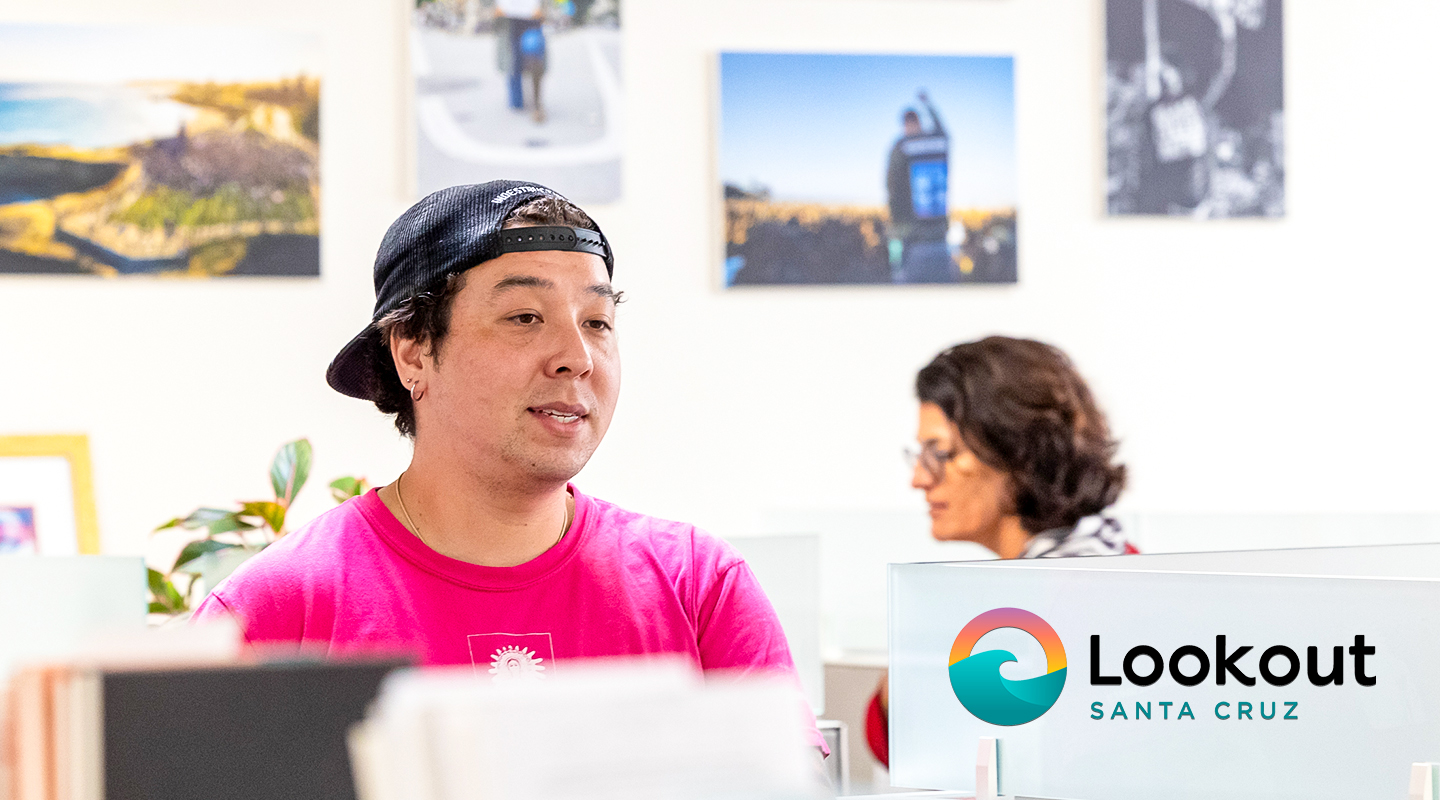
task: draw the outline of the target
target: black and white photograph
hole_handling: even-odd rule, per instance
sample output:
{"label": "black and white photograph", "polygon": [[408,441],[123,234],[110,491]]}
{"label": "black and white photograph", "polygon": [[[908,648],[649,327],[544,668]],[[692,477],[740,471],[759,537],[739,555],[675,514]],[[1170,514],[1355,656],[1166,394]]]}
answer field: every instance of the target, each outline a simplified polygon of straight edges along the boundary
{"label": "black and white photograph", "polygon": [[1163,215],[1199,218],[1284,217],[1283,0],[1106,0],[1106,58],[1107,208],[1109,215]]}

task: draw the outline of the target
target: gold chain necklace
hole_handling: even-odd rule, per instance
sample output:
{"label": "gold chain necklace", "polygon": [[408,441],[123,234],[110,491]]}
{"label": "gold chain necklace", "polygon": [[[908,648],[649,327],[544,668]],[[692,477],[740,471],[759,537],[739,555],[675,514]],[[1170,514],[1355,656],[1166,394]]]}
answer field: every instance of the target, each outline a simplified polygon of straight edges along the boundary
{"label": "gold chain necklace", "polygon": [[407,524],[421,542],[429,547],[428,543],[426,542],[411,518],[403,500],[403,494],[401,490],[401,481],[405,473],[397,477],[396,484],[396,496]]}
{"label": "gold chain necklace", "polygon": [[[397,499],[406,522],[411,530],[422,543],[430,547],[411,518],[405,505],[401,488],[401,482],[405,472],[397,477],[395,485]],[[569,498],[567,497],[565,518],[559,535],[550,548],[559,543],[567,532],[573,520],[573,510]]]}

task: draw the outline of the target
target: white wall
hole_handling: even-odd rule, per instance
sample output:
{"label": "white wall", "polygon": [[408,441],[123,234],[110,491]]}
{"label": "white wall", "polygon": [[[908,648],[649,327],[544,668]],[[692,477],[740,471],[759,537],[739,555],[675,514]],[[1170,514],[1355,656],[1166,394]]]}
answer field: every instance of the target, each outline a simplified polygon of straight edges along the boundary
{"label": "white wall", "polygon": [[[1282,221],[1193,222],[1102,218],[1101,0],[625,0],[629,147],[623,204],[593,209],[620,254],[615,281],[631,297],[621,316],[626,388],[610,437],[578,481],[584,489],[634,508],[738,534],[873,514],[875,540],[861,547],[854,530],[832,537],[827,581],[882,581],[884,559],[972,552],[928,544],[898,451],[912,436],[912,374],[942,346],[992,332],[1032,335],[1058,344],[1073,355],[1110,412],[1134,480],[1121,505],[1130,515],[1440,512],[1440,429],[1434,412],[1440,316],[1431,312],[1440,284],[1431,232],[1440,213],[1440,149],[1434,144],[1433,45],[1440,7],[1421,0],[1291,0],[1286,7],[1287,218]],[[345,472],[390,481],[409,452],[378,414],[324,386],[327,360],[369,318],[371,259],[384,228],[402,208],[403,0],[80,0],[57,5],[0,0],[4,21],[266,23],[322,29],[328,46],[323,109],[324,273],[320,281],[184,281],[3,278],[0,288],[0,431],[90,433],[103,538],[108,552],[139,553],[152,526],[194,506],[265,495],[268,458],[283,440],[307,434],[316,446],[315,481],[295,513],[308,518],[328,507],[322,483]],[[1014,54],[1017,60],[1021,282],[1017,287],[719,290],[712,135],[716,53],[721,49]],[[883,644],[872,625],[844,611],[834,630],[841,646]]]}

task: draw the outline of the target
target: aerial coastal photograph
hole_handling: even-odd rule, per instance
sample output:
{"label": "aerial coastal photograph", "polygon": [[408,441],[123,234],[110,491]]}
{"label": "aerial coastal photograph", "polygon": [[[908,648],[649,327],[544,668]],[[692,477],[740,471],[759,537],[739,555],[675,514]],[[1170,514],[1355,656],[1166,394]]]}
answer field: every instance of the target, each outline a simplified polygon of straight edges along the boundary
{"label": "aerial coastal photograph", "polygon": [[0,25],[0,274],[67,274],[109,276],[315,276],[319,275],[320,193],[319,158],[320,111],[319,46],[315,36],[260,30],[185,29],[183,36],[167,29],[52,25]]}

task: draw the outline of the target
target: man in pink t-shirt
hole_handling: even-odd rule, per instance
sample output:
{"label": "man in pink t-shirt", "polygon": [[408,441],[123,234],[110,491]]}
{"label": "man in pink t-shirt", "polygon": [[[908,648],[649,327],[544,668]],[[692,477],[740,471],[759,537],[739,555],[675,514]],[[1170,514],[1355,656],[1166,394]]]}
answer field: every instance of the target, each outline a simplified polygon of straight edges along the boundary
{"label": "man in pink t-shirt", "polygon": [[730,546],[690,525],[642,516],[584,495],[567,482],[584,466],[608,429],[619,391],[612,251],[593,219],[559,195],[535,184],[498,181],[442,190],[420,201],[390,226],[375,263],[376,305],[372,322],[338,354],[326,375],[335,390],[375,403],[415,445],[411,463],[396,481],[330,511],[248,561],[201,603],[196,618],[233,614],[251,643],[305,645],[331,654],[408,652],[424,664],[470,664],[480,678],[538,679],[561,672],[573,659],[642,654],[679,654],[700,669],[796,675],[777,617],[750,570]]}

